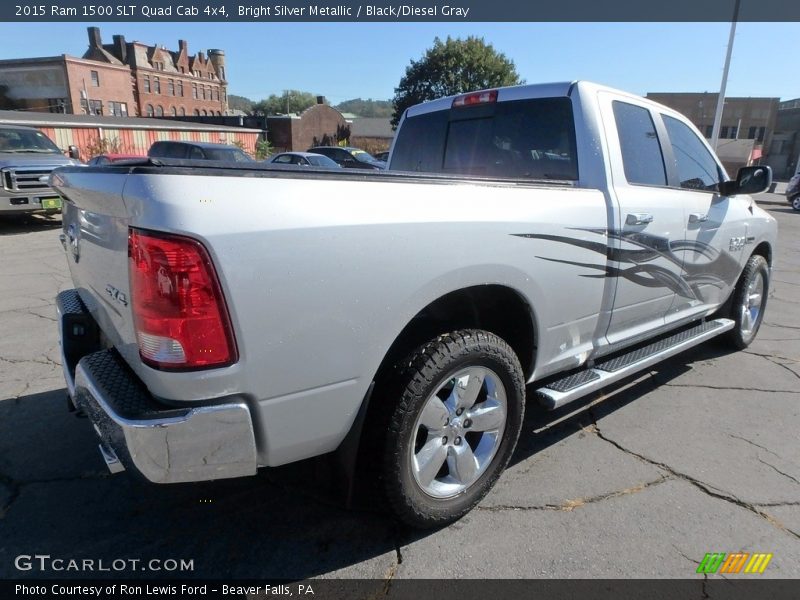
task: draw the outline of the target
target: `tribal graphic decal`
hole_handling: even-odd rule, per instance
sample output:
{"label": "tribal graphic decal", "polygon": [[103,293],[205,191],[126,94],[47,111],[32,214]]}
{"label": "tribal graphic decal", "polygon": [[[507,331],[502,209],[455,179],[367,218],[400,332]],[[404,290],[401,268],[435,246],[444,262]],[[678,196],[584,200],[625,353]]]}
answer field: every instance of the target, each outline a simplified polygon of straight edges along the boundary
{"label": "tribal graphic decal", "polygon": [[[536,257],[544,260],[583,267],[600,271],[596,274],[584,274],[583,277],[621,277],[635,284],[647,287],[665,287],[684,298],[702,300],[700,286],[712,285],[721,289],[735,281],[739,273],[739,261],[729,253],[721,253],[709,244],[684,239],[671,242],[666,238],[641,232],[609,232],[601,228],[571,228],[572,230],[608,236],[609,240],[617,240],[634,248],[613,247],[607,243],[547,234],[510,234],[518,237],[553,241],[590,250],[605,256],[609,264],[577,262],[543,256]],[[688,251],[707,259],[701,263],[685,262],[677,253]],[[683,276],[679,276],[673,271],[653,263],[658,259],[664,259],[675,265]]]}

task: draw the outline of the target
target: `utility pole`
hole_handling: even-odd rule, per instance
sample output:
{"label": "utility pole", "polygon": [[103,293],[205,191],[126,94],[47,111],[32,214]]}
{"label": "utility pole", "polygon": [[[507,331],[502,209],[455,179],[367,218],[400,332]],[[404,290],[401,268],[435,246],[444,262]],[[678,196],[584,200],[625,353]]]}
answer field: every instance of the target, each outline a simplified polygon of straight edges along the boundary
{"label": "utility pole", "polygon": [[716,151],[718,143],[722,117],[723,113],[726,87],[734,39],[740,4],[740,0],[735,0],[735,4],[733,18],[729,38],[720,91],[718,98],[712,134],[711,144],[712,148]]}

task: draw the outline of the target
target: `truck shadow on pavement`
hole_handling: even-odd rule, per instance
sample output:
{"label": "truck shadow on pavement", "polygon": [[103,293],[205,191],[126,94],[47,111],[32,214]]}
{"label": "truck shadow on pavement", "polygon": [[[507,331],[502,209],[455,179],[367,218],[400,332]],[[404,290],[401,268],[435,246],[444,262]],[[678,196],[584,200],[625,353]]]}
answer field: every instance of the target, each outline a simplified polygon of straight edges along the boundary
{"label": "truck shadow on pavement", "polygon": [[36,231],[43,231],[62,227],[62,221],[59,215],[52,217],[48,217],[41,215],[23,215],[11,217],[5,216],[0,216],[0,236],[26,234]]}
{"label": "truck shadow on pavement", "polygon": [[[334,572],[337,577],[380,579],[392,573],[400,557],[400,547],[435,532],[415,532],[396,525],[387,515],[365,509],[345,510],[315,478],[313,461],[267,470],[252,478],[191,484],[163,485],[148,484],[127,473],[110,477],[100,459],[92,424],[67,412],[64,389],[0,401],[0,578],[162,578],[310,578]],[[520,443],[512,460],[515,464],[576,433],[595,419],[619,410],[654,389],[656,383],[647,377],[633,384],[625,383],[603,391],[607,398],[594,406],[595,395],[554,412],[537,411],[532,398]],[[117,559],[140,559],[136,569],[119,572],[16,570],[15,556],[48,553],[52,558],[101,560],[107,566]],[[688,369],[688,364],[728,353],[708,344],[658,365],[659,380],[666,382]],[[151,559],[193,560],[193,570],[182,572],[148,571],[142,568]]]}
{"label": "truck shadow on pavement", "polygon": [[536,404],[535,389],[528,388],[526,413],[522,434],[510,463],[512,465],[526,460],[537,453],[588,427],[601,423],[603,418],[619,410],[690,370],[692,363],[721,357],[733,353],[731,349],[712,340],[681,353],[650,368],[553,411],[548,411]]}

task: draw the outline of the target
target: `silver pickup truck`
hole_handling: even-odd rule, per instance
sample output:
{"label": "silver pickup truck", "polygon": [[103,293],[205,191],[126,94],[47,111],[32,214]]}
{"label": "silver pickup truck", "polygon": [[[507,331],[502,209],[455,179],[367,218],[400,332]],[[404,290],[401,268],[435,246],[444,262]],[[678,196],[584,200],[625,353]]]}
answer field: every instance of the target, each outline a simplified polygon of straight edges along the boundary
{"label": "silver pickup truck", "polygon": [[639,97],[590,83],[574,82],[487,90],[421,104],[406,111],[393,145],[388,171],[370,173],[152,159],[123,166],[58,169],[51,180],[65,200],[62,241],[76,289],[58,295],[64,370],[72,405],[93,420],[110,470],[130,469],[157,483],[182,482],[251,475],[258,469],[326,454],[337,457],[344,477],[375,476],[391,510],[404,522],[422,527],[444,524],[467,513],[496,482],[515,448],[528,395],[551,410],[717,335],[741,349],[755,338],[766,308],[777,223],[747,195],[765,190],[772,180],[769,167],[745,167],[731,180],[699,132],[681,114]]}
{"label": "silver pickup truck", "polygon": [[48,183],[50,173],[59,166],[81,164],[77,160],[77,148],[71,147],[69,151],[71,158],[67,158],[55,144],[44,134],[34,128],[0,125],[0,217],[36,212],[57,213],[61,208],[61,199]]}

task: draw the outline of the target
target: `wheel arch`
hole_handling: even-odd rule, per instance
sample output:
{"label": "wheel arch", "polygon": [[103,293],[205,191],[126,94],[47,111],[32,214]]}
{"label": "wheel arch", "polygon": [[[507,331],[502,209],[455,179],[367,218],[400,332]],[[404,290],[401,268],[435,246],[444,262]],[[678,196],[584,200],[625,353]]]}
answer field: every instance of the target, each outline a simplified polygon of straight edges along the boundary
{"label": "wheel arch", "polygon": [[517,355],[526,378],[532,374],[535,364],[537,341],[536,321],[533,306],[516,290],[503,284],[487,284],[462,288],[445,294],[430,302],[413,316],[395,338],[381,362],[374,379],[378,382],[392,366],[419,346],[440,334],[459,329],[482,329],[496,334],[508,343]]}
{"label": "wheel arch", "polygon": [[769,266],[772,267],[773,253],[771,244],[767,241],[763,241],[755,247],[751,255],[758,255],[763,256],[766,260]]}

